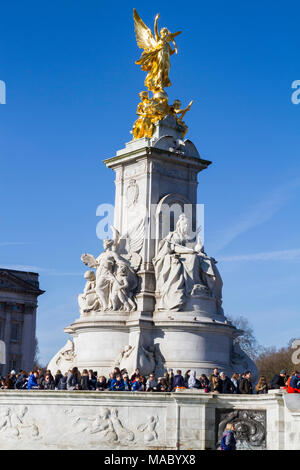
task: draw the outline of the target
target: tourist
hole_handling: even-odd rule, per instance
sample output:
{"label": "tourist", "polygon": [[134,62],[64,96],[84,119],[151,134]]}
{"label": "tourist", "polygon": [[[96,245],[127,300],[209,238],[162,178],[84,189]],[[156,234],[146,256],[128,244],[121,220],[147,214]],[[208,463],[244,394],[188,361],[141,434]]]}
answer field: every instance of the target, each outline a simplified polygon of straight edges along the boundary
{"label": "tourist", "polygon": [[107,385],[105,376],[100,376],[98,380],[97,381],[96,386],[96,390],[99,391],[105,391],[107,389]]}
{"label": "tourist", "polygon": [[188,389],[199,388],[199,383],[197,384],[196,376],[196,372],[192,370],[189,373],[189,377],[187,383],[187,387]]}
{"label": "tourist", "polygon": [[51,379],[51,382],[52,380],[54,383],[54,378],[50,370],[47,370],[45,375],[49,375]]}
{"label": "tourist", "polygon": [[[164,372],[163,377],[167,385],[168,391],[171,391],[172,387],[172,385],[171,385],[169,380],[169,376],[168,372]],[[159,380],[160,382],[160,379]]]}
{"label": "tourist", "polygon": [[68,373],[66,372],[61,378],[59,381],[57,388],[57,390],[67,390],[67,385]]}
{"label": "tourist", "polygon": [[158,384],[157,389],[159,392],[169,392],[169,387],[167,381],[165,377],[160,377],[159,380]]}
{"label": "tourist", "polygon": [[231,380],[234,386],[234,393],[237,394],[239,393],[239,389],[240,375],[235,372],[234,372],[231,378]]}
{"label": "tourist", "polygon": [[220,375],[220,380],[221,378],[220,384],[221,388],[220,389],[220,393],[225,394],[230,394],[234,393],[234,386],[233,382],[228,378],[224,372],[221,372]]}
{"label": "tourist", "polygon": [[136,379],[136,378],[140,376],[140,372],[138,368],[137,368],[133,374],[132,375],[130,380],[132,384]]}
{"label": "tourist", "polygon": [[79,389],[80,381],[80,374],[77,367],[73,367],[73,369],[69,371],[68,377],[67,380],[67,390],[77,390]]}
{"label": "tourist", "polygon": [[10,373],[9,375],[6,379],[4,383],[4,389],[14,389],[15,387],[15,383],[13,378]]}
{"label": "tourist", "polygon": [[209,387],[211,392],[220,393],[221,391],[221,382],[220,380],[218,368],[215,368],[212,373],[209,377]]}
{"label": "tourist", "polygon": [[112,380],[110,386],[109,390],[112,391],[123,391],[124,389],[124,383],[122,378],[120,374],[118,374],[115,379]]}
{"label": "tourist", "polygon": [[188,388],[188,382],[190,375],[191,370],[187,370],[184,376],[184,380],[186,388]]}
{"label": "tourist", "polygon": [[28,380],[27,375],[25,371],[20,371],[20,372],[16,381],[15,385],[15,389],[25,389],[27,388],[27,384]]}
{"label": "tourist", "polygon": [[117,375],[121,375],[120,376],[122,375],[120,370],[119,367],[115,367],[113,371],[114,378],[116,378]]}
{"label": "tourist", "polygon": [[88,369],[83,369],[81,376],[80,383],[80,389],[83,390],[89,390],[89,374],[87,370]]}
{"label": "tourist", "polygon": [[174,374],[175,376],[173,369],[171,368],[168,369],[168,374],[169,380],[168,385],[170,386],[170,390],[174,389],[173,388],[173,384]]}
{"label": "tourist", "polygon": [[131,391],[131,386],[128,375],[126,372],[123,376],[124,391]]}
{"label": "tourist", "polygon": [[253,392],[251,380],[251,372],[249,371],[248,370],[245,374],[244,379],[243,377],[239,385],[239,390],[241,394],[252,394]]}
{"label": "tourist", "polygon": [[30,376],[28,381],[27,388],[29,390],[34,389],[38,389],[40,387],[38,383],[38,371],[34,371]]}
{"label": "tourist", "polygon": [[200,377],[199,381],[200,383],[200,389],[204,389],[204,390],[206,394],[209,390],[209,380],[205,374],[202,374]]}
{"label": "tourist", "polygon": [[90,369],[88,372],[88,389],[91,390],[96,390],[97,380],[97,372]]}
{"label": "tourist", "polygon": [[144,391],[144,386],[142,382],[142,380],[140,376],[136,376],[135,380],[134,381],[131,386],[132,386],[132,390],[133,392]]}
{"label": "tourist", "polygon": [[177,370],[176,373],[176,374],[173,379],[172,388],[172,390],[182,389],[186,388],[185,385],[184,379],[182,375],[181,374],[181,370]]}
{"label": "tourist", "polygon": [[225,428],[225,430],[222,436],[221,443],[221,450],[236,450],[236,448],[235,427],[233,423],[228,423]]}
{"label": "tourist", "polygon": [[284,388],[285,386],[286,370],[282,370],[281,369],[280,374],[275,374],[272,379],[270,384],[270,388],[273,389],[277,389]]}
{"label": "tourist", "polygon": [[291,373],[291,377],[288,379],[287,386],[287,392],[290,393],[300,393],[300,375],[298,371],[294,371]]}
{"label": "tourist", "polygon": [[42,382],[42,389],[45,390],[54,390],[55,386],[54,387],[54,382],[53,378],[51,374],[46,373],[46,374]]}
{"label": "tourist", "polygon": [[37,379],[38,385],[40,389],[43,389],[42,384],[42,383],[44,379],[44,374],[42,369],[40,368],[38,368],[37,371],[38,375]]}
{"label": "tourist", "polygon": [[107,382],[107,388],[110,389],[112,381],[115,379],[114,374],[112,371],[109,375],[109,378]]}
{"label": "tourist", "polygon": [[147,392],[156,391],[158,390],[158,384],[156,379],[154,373],[151,373],[146,383],[146,390]]}
{"label": "tourist", "polygon": [[57,371],[54,378],[54,387],[56,391],[58,389],[58,385],[61,379],[62,377],[63,379],[63,373],[62,375],[61,370],[57,370]]}
{"label": "tourist", "polygon": [[268,384],[266,380],[265,376],[260,376],[259,380],[255,388],[257,394],[267,394],[268,392]]}
{"label": "tourist", "polygon": [[12,380],[13,384],[13,389],[15,385],[17,379],[15,370],[11,370],[9,377]]}
{"label": "tourist", "polygon": [[146,380],[145,376],[141,375],[140,378],[140,391],[145,391],[146,389]]}

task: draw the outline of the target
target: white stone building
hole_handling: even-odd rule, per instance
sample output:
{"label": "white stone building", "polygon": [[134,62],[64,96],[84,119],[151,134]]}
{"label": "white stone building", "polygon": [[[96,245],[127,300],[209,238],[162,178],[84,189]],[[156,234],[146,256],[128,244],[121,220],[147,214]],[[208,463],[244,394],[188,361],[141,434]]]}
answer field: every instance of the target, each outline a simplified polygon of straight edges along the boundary
{"label": "white stone building", "polygon": [[13,369],[17,371],[21,369],[30,370],[33,365],[35,350],[37,297],[45,292],[39,289],[38,273],[36,273],[5,269],[0,269],[0,339],[5,342],[6,350],[6,364],[0,364],[0,374],[5,375]]}

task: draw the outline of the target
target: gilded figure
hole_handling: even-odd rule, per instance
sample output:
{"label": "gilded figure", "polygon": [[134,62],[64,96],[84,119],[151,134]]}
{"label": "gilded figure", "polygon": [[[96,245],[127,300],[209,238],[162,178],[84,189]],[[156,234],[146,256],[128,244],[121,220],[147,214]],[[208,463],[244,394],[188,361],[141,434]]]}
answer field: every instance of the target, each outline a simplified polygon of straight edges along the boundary
{"label": "gilded figure", "polygon": [[[170,61],[170,56],[177,52],[177,47],[174,38],[182,32],[171,33],[165,26],[158,32],[158,20],[160,17],[159,13],[156,15],[154,25],[154,37],[151,30],[144,23],[134,8],[133,14],[134,18],[136,39],[139,47],[144,50],[139,60],[136,61],[136,64],[141,66],[141,70],[148,72],[145,81],[145,86],[153,92],[161,90],[172,85],[169,79]],[[174,50],[170,45],[171,41],[174,45]]]}

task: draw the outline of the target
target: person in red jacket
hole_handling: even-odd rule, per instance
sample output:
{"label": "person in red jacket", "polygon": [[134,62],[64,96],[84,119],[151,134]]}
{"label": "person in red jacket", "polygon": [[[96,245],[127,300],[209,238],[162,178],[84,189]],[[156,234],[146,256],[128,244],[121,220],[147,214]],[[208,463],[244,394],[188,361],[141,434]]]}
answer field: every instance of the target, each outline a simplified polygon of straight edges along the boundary
{"label": "person in red jacket", "polygon": [[298,389],[294,387],[291,386],[291,381],[293,385],[294,380],[291,380],[295,378],[293,377],[298,377],[298,378],[300,382],[300,376],[298,371],[293,371],[287,382],[287,389],[286,387],[287,393],[300,393],[300,389]]}

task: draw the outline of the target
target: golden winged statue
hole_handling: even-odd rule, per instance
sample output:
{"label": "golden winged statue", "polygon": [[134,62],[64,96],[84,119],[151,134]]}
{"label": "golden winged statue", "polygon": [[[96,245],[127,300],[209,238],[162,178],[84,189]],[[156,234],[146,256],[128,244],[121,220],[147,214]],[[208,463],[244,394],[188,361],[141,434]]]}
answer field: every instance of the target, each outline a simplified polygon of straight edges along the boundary
{"label": "golden winged statue", "polygon": [[[154,23],[154,37],[151,31],[142,20],[134,8],[133,12],[135,32],[138,47],[143,49],[141,57],[135,63],[140,66],[143,71],[148,72],[145,81],[145,85],[149,91],[143,91],[139,94],[141,101],[138,105],[137,110],[138,118],[134,124],[132,131],[133,137],[135,139],[146,137],[151,138],[155,128],[155,124],[169,115],[174,116],[182,133],[182,138],[187,133],[188,128],[182,119],[186,112],[190,109],[192,102],[185,108],[180,110],[181,104],[179,100],[175,100],[173,105],[168,105],[168,96],[164,89],[172,85],[169,79],[170,63],[170,56],[177,52],[177,46],[174,39],[182,32],[171,33],[165,26],[158,33],[158,24],[159,14],[156,15]],[[149,98],[149,92],[153,93],[153,97]],[[174,44],[174,49],[170,46],[170,42]]]}
{"label": "golden winged statue", "polygon": [[[172,85],[169,79],[170,61],[170,56],[177,52],[177,47],[174,38],[182,33],[180,32],[172,33],[165,27],[158,32],[158,20],[160,16],[159,14],[156,15],[154,25],[154,32],[155,36],[153,36],[152,32],[144,23],[134,8],[133,12],[135,31],[138,47],[144,50],[139,60],[136,61],[136,64],[141,66],[141,70],[148,72],[145,82],[145,86],[154,93]],[[170,45],[171,40],[174,45],[174,51]]]}

